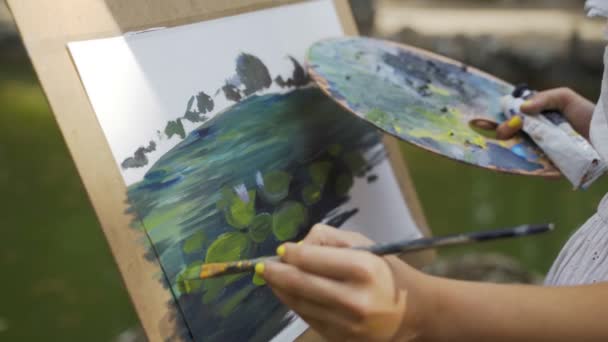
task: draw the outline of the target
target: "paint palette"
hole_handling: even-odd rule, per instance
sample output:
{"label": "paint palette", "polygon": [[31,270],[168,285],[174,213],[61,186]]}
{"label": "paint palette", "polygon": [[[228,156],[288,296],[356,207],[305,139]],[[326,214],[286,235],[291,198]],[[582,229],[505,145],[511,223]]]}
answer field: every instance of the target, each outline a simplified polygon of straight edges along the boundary
{"label": "paint palette", "polygon": [[500,98],[512,92],[513,86],[488,74],[441,56],[412,47],[370,38],[344,37],[320,41],[310,47],[307,57],[309,71],[312,77],[329,96],[353,113],[388,133],[422,148],[462,162],[502,172],[550,177],[559,176],[559,172],[528,137],[522,134],[508,140],[497,140],[492,137],[495,127],[505,119],[501,111]]}

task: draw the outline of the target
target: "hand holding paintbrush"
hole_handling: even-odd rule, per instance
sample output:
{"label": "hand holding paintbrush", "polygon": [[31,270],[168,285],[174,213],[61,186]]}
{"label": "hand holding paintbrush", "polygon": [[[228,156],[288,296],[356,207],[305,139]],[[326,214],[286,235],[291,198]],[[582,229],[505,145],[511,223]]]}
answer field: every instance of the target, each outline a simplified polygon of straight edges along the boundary
{"label": "hand holding paintbrush", "polygon": [[[377,255],[400,254],[446,246],[480,242],[505,238],[519,237],[542,233],[553,229],[553,224],[540,224],[536,225],[528,224],[505,229],[494,230],[452,235],[442,237],[424,238],[412,240],[405,240],[392,243],[381,244],[377,244],[369,246],[353,247],[353,249],[367,251]],[[256,265],[263,265],[263,263],[271,261],[280,261],[280,258],[276,256],[267,256],[253,259],[219,263],[202,264],[199,274],[199,278],[193,279],[182,279],[184,281],[209,278],[244,272],[251,272],[256,269]],[[257,266],[259,268],[263,266]]]}

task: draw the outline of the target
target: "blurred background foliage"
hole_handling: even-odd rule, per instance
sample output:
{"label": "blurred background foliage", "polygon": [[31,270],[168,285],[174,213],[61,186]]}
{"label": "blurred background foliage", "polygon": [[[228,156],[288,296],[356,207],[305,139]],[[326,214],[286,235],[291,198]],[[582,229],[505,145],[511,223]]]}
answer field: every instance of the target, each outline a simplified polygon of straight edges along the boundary
{"label": "blurred background foliage", "polygon": [[[0,230],[0,269],[3,275],[0,285],[0,341],[130,341],[140,338],[136,317],[79,178],[3,2],[0,2],[0,185]],[[425,48],[457,59],[515,83],[525,82],[538,89],[568,85],[594,101],[598,95],[602,69],[603,37],[603,21],[584,17],[583,0],[468,0],[351,0],[362,34],[391,39]],[[503,175],[470,167],[403,145],[403,152],[408,163],[430,226],[435,235],[533,222],[554,221],[559,229],[553,235],[442,251],[440,259],[447,260],[488,254],[504,256],[509,264],[523,265],[524,270],[543,275],[568,236],[593,213],[608,185],[604,178],[587,191],[573,192],[567,182]],[[493,260],[490,266],[483,264],[483,269],[493,269]]]}

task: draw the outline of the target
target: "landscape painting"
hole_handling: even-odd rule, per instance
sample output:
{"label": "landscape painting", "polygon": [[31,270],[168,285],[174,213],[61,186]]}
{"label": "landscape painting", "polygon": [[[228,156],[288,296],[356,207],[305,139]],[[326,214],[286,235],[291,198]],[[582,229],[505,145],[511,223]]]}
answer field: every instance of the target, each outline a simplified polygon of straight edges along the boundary
{"label": "landscape painting", "polygon": [[292,341],[307,327],[274,296],[262,279],[250,274],[233,275],[206,280],[192,280],[202,263],[238,260],[274,254],[277,246],[284,242],[301,240],[315,223],[322,222],[344,229],[359,231],[378,241],[419,237],[419,233],[401,194],[377,129],[347,112],[312,84],[303,64],[306,48],[318,40],[343,34],[333,2],[320,0],[268,9],[210,21],[105,39],[71,43],[69,47],[89,97],[127,187],[128,210],[133,216],[133,226],[124,229],[142,229],[149,247],[147,257],[159,261],[163,274],[152,275],[165,284],[175,299],[175,315],[180,315],[184,323],[181,338],[197,341]]}

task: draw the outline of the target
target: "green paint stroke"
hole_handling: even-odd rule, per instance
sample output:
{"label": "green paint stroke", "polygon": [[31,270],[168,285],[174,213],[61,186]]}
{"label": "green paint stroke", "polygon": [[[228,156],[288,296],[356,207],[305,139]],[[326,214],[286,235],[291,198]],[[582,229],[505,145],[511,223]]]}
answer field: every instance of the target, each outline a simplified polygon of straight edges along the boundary
{"label": "green paint stroke", "polygon": [[272,204],[276,204],[282,200],[288,195],[289,191],[289,185],[292,179],[292,176],[286,172],[277,170],[266,173],[263,177],[263,187],[261,193],[265,200]]}
{"label": "green paint stroke", "polygon": [[308,171],[314,184],[321,188],[325,185],[328,179],[330,172],[332,168],[332,163],[328,161],[320,161],[313,164],[309,166]]}
{"label": "green paint stroke", "polygon": [[[212,263],[234,261],[245,259],[249,257],[249,253],[251,248],[251,244],[249,238],[245,234],[238,232],[229,232],[221,235],[209,246],[204,263]],[[206,300],[210,300],[210,297],[214,297],[219,293],[218,286],[222,287],[231,283],[241,278],[244,274],[237,274],[206,280],[206,286],[209,280],[221,280],[221,283],[213,281],[206,289],[214,294],[212,295],[206,294]]]}
{"label": "green paint stroke", "polygon": [[446,97],[450,97],[451,96],[450,91],[444,88],[436,86],[430,83],[428,85],[428,90],[429,90],[435,94]]}
{"label": "green paint stroke", "polygon": [[298,233],[300,228],[307,222],[308,216],[307,209],[301,203],[293,201],[288,201],[282,205],[273,215],[273,224],[272,228],[275,236],[279,241],[286,241],[294,238]]}
{"label": "green paint stroke", "polygon": [[[222,293],[225,288],[225,277],[218,278],[211,278],[204,281],[202,286],[204,293],[201,299],[203,304],[208,304],[217,299]],[[233,281],[240,278],[240,274],[239,277],[234,279]]]}
{"label": "green paint stroke", "polygon": [[200,231],[188,237],[185,241],[182,247],[183,252],[187,254],[190,254],[201,250],[204,244],[207,240],[206,235],[201,231]]}
{"label": "green paint stroke", "polygon": [[336,181],[335,186],[335,190],[337,195],[340,196],[345,196],[348,194],[354,183],[353,175],[349,173],[344,173],[339,175]]}
{"label": "green paint stroke", "polygon": [[254,217],[251,223],[248,233],[249,237],[255,242],[260,243],[266,240],[270,234],[272,230],[272,215],[268,213],[261,213]]}
{"label": "green paint stroke", "polygon": [[486,138],[480,134],[471,129],[465,121],[462,114],[458,110],[453,108],[449,109],[448,113],[438,113],[419,107],[415,107],[414,110],[421,115],[430,123],[429,127],[433,127],[433,129],[421,127],[411,130],[407,133],[413,137],[422,138],[432,138],[433,140],[461,146],[472,144],[483,148],[487,147]]}
{"label": "green paint stroke", "polygon": [[248,285],[238,291],[224,301],[220,303],[220,308],[218,312],[224,318],[231,314],[239,305],[252,291],[256,289],[256,286]]}
{"label": "green paint stroke", "polygon": [[210,245],[207,251],[205,261],[207,263],[234,261],[240,260],[246,257],[249,247],[249,239],[245,234],[238,232],[229,232],[221,235]]}
{"label": "green paint stroke", "polygon": [[314,184],[307,184],[302,190],[302,197],[306,205],[313,205],[315,204],[321,199],[322,195],[322,190],[318,185]]}
{"label": "green paint stroke", "polygon": [[232,189],[228,187],[223,187],[220,192],[221,192],[221,199],[216,202],[216,206],[218,210],[222,211],[226,209],[233,199],[235,195]]}
{"label": "green paint stroke", "polygon": [[381,127],[389,126],[392,123],[393,119],[390,115],[379,109],[375,108],[365,114],[365,118],[370,121],[374,122],[376,124]]}
{"label": "green paint stroke", "polygon": [[174,135],[180,136],[182,140],[183,139],[185,138],[185,131],[181,119],[178,119],[174,121],[169,121],[166,126],[164,131],[168,138],[170,138]]}
{"label": "green paint stroke", "polygon": [[248,191],[249,198],[248,202],[243,201],[241,198],[233,194],[230,199],[230,203],[225,211],[225,218],[229,225],[237,229],[244,229],[250,224],[253,219],[255,215],[255,197],[257,191],[253,190]]}
{"label": "green paint stroke", "polygon": [[176,284],[179,292],[189,294],[201,290],[203,284],[202,280],[198,279],[200,274],[200,266],[204,263],[201,261],[194,261],[183,270],[178,276],[176,280]]}
{"label": "green paint stroke", "polygon": [[349,168],[353,173],[358,175],[363,173],[367,167],[367,163],[365,159],[362,154],[358,151],[352,151],[344,155],[343,159]]}

